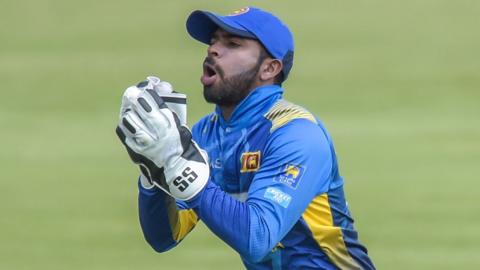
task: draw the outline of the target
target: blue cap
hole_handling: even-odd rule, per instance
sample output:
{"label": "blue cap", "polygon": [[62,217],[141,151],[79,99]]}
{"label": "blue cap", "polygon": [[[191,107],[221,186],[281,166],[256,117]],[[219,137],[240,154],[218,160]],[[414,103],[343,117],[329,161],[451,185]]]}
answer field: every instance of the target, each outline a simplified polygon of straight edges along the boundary
{"label": "blue cap", "polygon": [[246,7],[233,12],[234,13],[224,16],[218,15],[211,12],[198,10],[191,13],[187,20],[186,25],[188,33],[195,39],[204,43],[209,44],[213,33],[220,28],[231,34],[247,38],[256,39],[261,43],[271,56],[282,61],[283,65],[283,76],[285,80],[293,64],[294,44],[292,35],[288,27],[275,16],[270,13],[254,7]]}

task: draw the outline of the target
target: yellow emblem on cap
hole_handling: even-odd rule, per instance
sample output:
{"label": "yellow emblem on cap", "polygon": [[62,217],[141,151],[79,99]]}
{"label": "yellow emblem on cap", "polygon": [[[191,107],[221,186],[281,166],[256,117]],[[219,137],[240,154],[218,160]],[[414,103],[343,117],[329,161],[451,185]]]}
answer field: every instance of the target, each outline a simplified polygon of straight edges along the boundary
{"label": "yellow emblem on cap", "polygon": [[227,15],[228,16],[235,16],[243,14],[249,11],[249,7],[246,7],[238,9]]}

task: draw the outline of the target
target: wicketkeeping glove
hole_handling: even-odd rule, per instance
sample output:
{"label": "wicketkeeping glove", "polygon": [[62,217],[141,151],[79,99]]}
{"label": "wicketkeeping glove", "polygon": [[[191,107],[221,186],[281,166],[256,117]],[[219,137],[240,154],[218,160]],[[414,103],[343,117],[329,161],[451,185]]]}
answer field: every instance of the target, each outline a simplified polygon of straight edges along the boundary
{"label": "wicketkeeping glove", "polygon": [[[120,139],[125,146],[132,160],[141,166],[143,175],[147,178],[156,186],[160,188],[175,198],[181,200],[189,200],[201,191],[208,181],[209,175],[209,167],[206,153],[200,149],[192,139],[191,132],[186,126],[182,125],[176,114],[169,109],[161,97],[153,89],[146,89],[140,93],[132,93],[127,100],[128,106],[124,106],[125,100],[122,104],[121,119],[116,131]],[[128,88],[125,94],[128,96]]]}
{"label": "wicketkeeping glove", "polygon": [[[172,85],[165,81],[161,81],[157,76],[148,76],[146,80],[142,81],[137,84],[126,89],[122,98],[122,102],[120,110],[120,121],[121,121],[125,112],[131,109],[132,102],[144,91],[147,89],[152,89],[160,95],[168,107],[170,109],[178,116],[182,125],[186,125],[187,115],[186,95],[185,94],[174,91]],[[143,167],[139,166],[141,170],[140,177],[140,182],[143,188],[150,189],[154,188],[153,181],[149,178],[147,173]]]}
{"label": "wicketkeeping glove", "polygon": [[148,76],[146,80],[138,83],[137,85],[127,88],[122,98],[122,102],[120,112],[120,119],[124,112],[131,107],[132,101],[136,99],[140,93],[148,89],[152,89],[160,95],[166,104],[168,108],[172,110],[179,118],[182,125],[186,125],[187,119],[187,115],[186,96],[185,94],[174,91],[172,85],[165,81],[161,81],[158,77],[154,76]]}

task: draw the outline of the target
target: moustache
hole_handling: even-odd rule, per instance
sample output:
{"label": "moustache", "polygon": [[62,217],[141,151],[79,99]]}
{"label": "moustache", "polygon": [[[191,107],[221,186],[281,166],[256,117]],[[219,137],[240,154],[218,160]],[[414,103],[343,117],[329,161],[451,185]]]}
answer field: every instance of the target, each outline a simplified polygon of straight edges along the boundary
{"label": "moustache", "polygon": [[216,64],[216,63],[213,57],[208,56],[204,59],[204,63],[203,61],[204,65],[206,63],[210,65],[215,66]]}
{"label": "moustache", "polygon": [[219,66],[217,64],[214,58],[209,56],[208,56],[204,59],[203,64],[205,64],[205,63],[213,67],[218,74],[219,74],[221,78],[224,78],[224,73],[223,69]]}

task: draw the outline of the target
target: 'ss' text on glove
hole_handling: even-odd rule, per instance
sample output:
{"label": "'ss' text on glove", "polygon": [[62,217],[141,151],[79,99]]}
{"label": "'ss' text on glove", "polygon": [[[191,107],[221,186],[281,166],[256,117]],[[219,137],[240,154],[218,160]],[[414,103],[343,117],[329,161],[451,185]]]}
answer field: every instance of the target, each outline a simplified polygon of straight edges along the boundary
{"label": "'ss' text on glove", "polygon": [[120,139],[125,146],[133,162],[141,166],[143,176],[154,185],[160,188],[173,197],[180,200],[189,200],[201,191],[208,181],[209,175],[208,159],[206,153],[194,142],[190,131],[180,120],[176,114],[170,110],[157,92],[151,89],[146,89],[140,93],[132,94],[128,99],[127,106],[122,105],[120,121],[116,131]]}
{"label": "'ss' text on glove", "polygon": [[[136,85],[131,86],[126,89],[122,97],[122,101],[120,111],[120,122],[126,110],[131,110],[131,107],[135,99],[143,92],[147,89],[153,90],[163,99],[165,103],[179,118],[182,125],[185,125],[187,120],[187,96],[184,94],[173,90],[172,86],[169,82],[161,81],[157,76],[148,76],[145,80],[140,82]],[[147,172],[144,167],[140,166],[140,182],[142,187],[146,189],[151,189],[155,187]]]}

